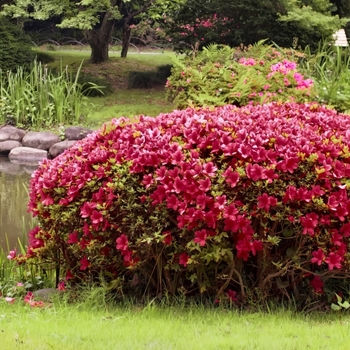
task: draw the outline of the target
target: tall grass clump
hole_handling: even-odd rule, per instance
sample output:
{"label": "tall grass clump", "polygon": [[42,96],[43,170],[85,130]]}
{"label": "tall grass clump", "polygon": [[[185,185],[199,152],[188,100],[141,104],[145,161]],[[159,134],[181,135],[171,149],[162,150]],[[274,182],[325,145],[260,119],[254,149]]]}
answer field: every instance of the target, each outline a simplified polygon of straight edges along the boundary
{"label": "tall grass clump", "polygon": [[54,74],[49,71],[47,66],[43,66],[40,62],[34,61],[31,70],[26,70],[21,66],[16,72],[0,70],[0,123],[10,123],[24,127],[35,127],[39,128],[61,124],[73,124],[77,122],[82,115],[83,109],[86,105],[86,99],[82,92],[82,87],[78,81],[82,63],[74,76],[68,71],[68,67],[61,66],[59,70]]}
{"label": "tall grass clump", "polygon": [[301,68],[306,71],[311,75],[314,81],[317,94],[317,98],[318,102],[328,105],[340,112],[350,112],[350,75],[349,71],[350,63],[350,49],[347,47],[338,47],[324,42],[319,44],[318,50],[312,54],[309,48],[306,48],[305,53],[307,58],[301,64]]}

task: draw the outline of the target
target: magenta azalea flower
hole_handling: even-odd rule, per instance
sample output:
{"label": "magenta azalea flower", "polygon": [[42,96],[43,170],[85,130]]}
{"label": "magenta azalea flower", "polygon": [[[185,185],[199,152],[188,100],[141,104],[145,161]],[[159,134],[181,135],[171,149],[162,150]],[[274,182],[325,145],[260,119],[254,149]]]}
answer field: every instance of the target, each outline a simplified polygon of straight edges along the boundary
{"label": "magenta azalea flower", "polygon": [[237,296],[237,292],[230,289],[229,289],[226,294],[228,298],[229,298],[232,303],[233,301],[233,303],[238,301]]}
{"label": "magenta azalea flower", "polygon": [[335,268],[340,269],[342,266],[341,261],[342,263],[342,257],[339,255],[333,252],[331,252],[327,258],[326,257],[325,261],[328,265],[329,270],[333,270]]}
{"label": "magenta azalea flower", "polygon": [[84,256],[80,261],[80,270],[83,271],[87,269],[90,265],[90,263],[88,259],[86,259],[88,258]]}
{"label": "magenta azalea flower", "polygon": [[258,196],[258,208],[264,209],[265,211],[269,211],[270,207],[273,207],[277,205],[277,199],[274,197],[270,196],[269,197],[267,193],[264,193],[260,196]]}
{"label": "magenta azalea flower", "polygon": [[205,246],[207,237],[207,231],[205,229],[201,229],[203,230],[196,231],[195,234],[194,242],[199,244],[201,246]]}
{"label": "magenta azalea flower", "polygon": [[121,236],[116,239],[116,244],[117,242],[116,248],[121,251],[124,251],[128,249],[128,239],[126,235],[124,234],[121,235]]}
{"label": "magenta azalea flower", "polygon": [[324,285],[324,283],[320,277],[319,276],[315,276],[310,282],[310,283],[313,288],[315,293],[320,294],[324,293],[323,289]]}
{"label": "magenta azalea flower", "polygon": [[323,251],[320,247],[317,251],[313,251],[312,253],[313,259],[312,257],[311,262],[316,264],[320,266],[323,262],[325,260],[325,256]]}
{"label": "magenta azalea flower", "polygon": [[315,213],[308,213],[310,214],[306,214],[305,217],[303,217],[300,219],[303,229],[302,233],[306,235],[307,234],[311,235],[312,237],[315,233],[315,228],[317,227],[319,218],[317,214]]}
{"label": "magenta azalea flower", "polygon": [[166,245],[171,245],[171,244],[173,240],[173,239],[172,235],[170,231],[164,231],[162,234],[164,237],[163,243]]}
{"label": "magenta azalea flower", "polygon": [[190,257],[189,257],[187,253],[183,252],[185,253],[180,254],[179,259],[179,264],[185,266],[183,267],[187,267],[188,261]]}
{"label": "magenta azalea flower", "polygon": [[263,180],[261,179],[266,179],[265,171],[264,171],[265,169],[257,164],[251,165],[253,164],[249,163],[246,168],[246,173],[248,177],[254,181]]}

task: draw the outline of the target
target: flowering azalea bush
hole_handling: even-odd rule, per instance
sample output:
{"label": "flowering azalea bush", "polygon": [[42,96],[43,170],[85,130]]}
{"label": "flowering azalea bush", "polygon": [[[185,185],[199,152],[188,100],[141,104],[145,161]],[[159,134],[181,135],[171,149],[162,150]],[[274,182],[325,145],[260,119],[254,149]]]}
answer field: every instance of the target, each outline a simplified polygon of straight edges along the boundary
{"label": "flowering azalea bush", "polygon": [[142,116],[134,124],[126,119],[115,119],[53,160],[45,160],[31,178],[29,210],[38,218],[39,226],[30,232],[27,255],[13,257],[19,262],[50,263],[59,267],[66,281],[76,283],[88,280],[107,282],[124,293],[151,293],[227,295],[231,300],[242,302],[255,295],[261,298],[287,296],[317,298],[324,292],[324,284],[349,274],[350,201],[349,194],[350,174],[350,118],[316,104],[274,103],[239,108],[231,105],[215,108],[189,109],[160,115],[155,118]]}
{"label": "flowering azalea bush", "polygon": [[[241,107],[251,102],[255,104],[261,104],[274,101],[287,102],[304,102],[314,100],[313,81],[304,77],[298,70],[297,63],[289,59],[287,54],[282,53],[269,46],[252,47],[242,56],[242,52],[223,46],[212,45],[199,53],[196,58],[187,57],[175,60],[174,67],[166,85],[168,99],[173,100],[177,108],[185,108],[189,106],[196,106],[211,105],[218,106],[230,103]],[[245,57],[252,50],[253,57]]]}

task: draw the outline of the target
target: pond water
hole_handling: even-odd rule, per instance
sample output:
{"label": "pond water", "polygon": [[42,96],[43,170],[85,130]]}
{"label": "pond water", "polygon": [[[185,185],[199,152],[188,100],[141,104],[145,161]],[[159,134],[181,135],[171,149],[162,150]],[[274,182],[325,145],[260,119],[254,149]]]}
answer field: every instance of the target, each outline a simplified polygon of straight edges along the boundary
{"label": "pond water", "polygon": [[28,196],[28,191],[31,174],[36,168],[36,166],[28,166],[11,163],[6,157],[0,157],[0,248],[3,248],[7,252],[8,248],[12,249],[19,246],[18,241],[25,242],[27,234],[34,224],[31,214],[27,212]]}

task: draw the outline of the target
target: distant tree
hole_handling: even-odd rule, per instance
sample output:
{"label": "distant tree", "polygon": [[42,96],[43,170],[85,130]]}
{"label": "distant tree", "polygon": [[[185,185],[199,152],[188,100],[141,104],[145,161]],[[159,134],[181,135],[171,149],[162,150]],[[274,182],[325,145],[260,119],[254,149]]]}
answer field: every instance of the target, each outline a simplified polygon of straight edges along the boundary
{"label": "distant tree", "polygon": [[173,12],[166,22],[167,33],[172,37],[174,42],[179,50],[186,45],[193,48],[211,43],[227,44],[234,46],[251,44],[263,39],[268,39],[282,46],[290,47],[296,42],[301,46],[312,45],[316,46],[321,38],[331,38],[333,33],[347,22],[330,13],[333,5],[327,0],[305,0],[301,1],[291,0],[236,0],[228,1],[214,0],[210,1],[202,0],[187,0],[185,4]]}
{"label": "distant tree", "polygon": [[83,30],[85,36],[91,48],[91,63],[100,63],[108,60],[108,50],[113,31],[116,25],[122,27],[122,49],[121,56],[126,57],[128,51],[131,33],[130,23],[137,16],[146,12],[152,7],[156,8],[159,4],[161,9],[166,2],[176,2],[176,0],[85,0],[78,1],[74,0],[38,0],[34,2],[31,0],[22,0],[0,1],[0,5],[2,8],[2,14],[16,18],[24,19],[31,18],[39,20],[45,20],[56,16],[62,21],[57,25],[62,28],[77,28]]}

